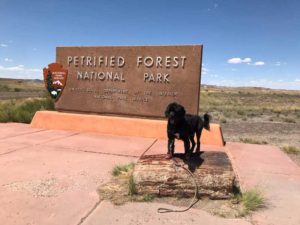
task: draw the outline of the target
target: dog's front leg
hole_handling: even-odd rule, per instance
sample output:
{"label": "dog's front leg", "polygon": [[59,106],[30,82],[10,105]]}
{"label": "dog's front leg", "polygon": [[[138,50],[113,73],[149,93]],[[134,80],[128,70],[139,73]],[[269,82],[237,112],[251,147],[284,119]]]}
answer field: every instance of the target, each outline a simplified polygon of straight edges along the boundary
{"label": "dog's front leg", "polygon": [[183,142],[184,140],[185,155],[188,160],[190,156],[190,141],[188,137],[187,138],[184,138]]}
{"label": "dog's front leg", "polygon": [[190,141],[192,144],[190,151],[192,154],[194,150],[196,144],[194,140],[194,136],[192,135],[190,136],[189,137]]}
{"label": "dog's front leg", "polygon": [[173,138],[168,138],[168,154],[172,156],[173,156],[174,152],[175,144],[175,139]]}

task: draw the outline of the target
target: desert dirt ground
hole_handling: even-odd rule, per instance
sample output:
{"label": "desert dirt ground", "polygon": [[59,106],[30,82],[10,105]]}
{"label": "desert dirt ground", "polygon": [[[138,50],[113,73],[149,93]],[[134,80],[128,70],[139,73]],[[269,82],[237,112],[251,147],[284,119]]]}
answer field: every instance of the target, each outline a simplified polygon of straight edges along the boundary
{"label": "desert dirt ground", "polygon": [[39,80],[28,80],[14,79],[10,79],[0,78],[0,100],[20,99],[36,97],[45,97],[45,93],[43,81]]}
{"label": "desert dirt ground", "polygon": [[236,88],[209,86],[204,86],[201,88],[200,107],[200,115],[207,111],[212,117],[212,121],[221,124],[224,137],[226,142],[240,142],[258,144],[268,144],[275,145],[283,149],[284,145],[296,148],[295,154],[288,154],[292,160],[300,166],[300,91],[276,90],[261,88]]}
{"label": "desert dirt ground", "polygon": [[[295,146],[299,149],[300,145],[300,123],[294,124],[278,122],[277,123],[273,122],[232,122],[230,123],[222,125],[223,134],[226,141],[235,142],[241,142],[241,139],[250,137],[255,140],[261,140],[265,141],[269,144],[275,145],[281,147],[286,145]],[[296,154],[288,154],[293,161],[300,166],[300,153]]]}

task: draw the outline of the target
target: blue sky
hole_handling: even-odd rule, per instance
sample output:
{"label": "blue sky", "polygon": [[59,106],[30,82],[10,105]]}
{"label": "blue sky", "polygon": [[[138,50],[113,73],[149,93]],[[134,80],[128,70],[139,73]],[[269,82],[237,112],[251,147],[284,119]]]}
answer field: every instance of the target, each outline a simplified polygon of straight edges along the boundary
{"label": "blue sky", "polygon": [[204,44],[203,59],[202,83],[229,86],[261,86],[275,88],[300,90],[300,1],[294,0],[255,0],[249,1],[235,0],[154,0],[150,1],[138,0],[91,0],[87,1],[39,0],[0,0],[0,77],[23,78],[37,78],[42,79],[42,68],[55,60],[55,46],[91,46],[114,45]]}

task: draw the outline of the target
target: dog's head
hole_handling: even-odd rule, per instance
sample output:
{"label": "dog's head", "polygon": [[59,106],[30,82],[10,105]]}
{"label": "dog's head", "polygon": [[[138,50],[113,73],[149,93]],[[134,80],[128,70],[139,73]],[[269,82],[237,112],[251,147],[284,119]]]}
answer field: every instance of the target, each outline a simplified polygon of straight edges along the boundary
{"label": "dog's head", "polygon": [[173,102],[168,105],[165,111],[165,117],[168,118],[169,123],[174,124],[180,121],[184,118],[186,111],[185,113],[185,108],[181,105],[175,102]]}

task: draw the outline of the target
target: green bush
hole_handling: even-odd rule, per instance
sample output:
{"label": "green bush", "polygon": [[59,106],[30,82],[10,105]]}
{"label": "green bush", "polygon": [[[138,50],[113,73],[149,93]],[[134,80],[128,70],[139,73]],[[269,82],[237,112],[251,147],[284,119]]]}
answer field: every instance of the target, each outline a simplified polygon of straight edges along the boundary
{"label": "green bush", "polygon": [[288,145],[286,145],[282,147],[282,150],[288,154],[293,154],[295,155],[300,154],[300,149],[294,146]]}
{"label": "green bush", "polygon": [[282,118],[283,122],[290,123],[296,123],[296,120],[292,118],[288,117],[284,117]]}
{"label": "green bush", "polygon": [[130,171],[131,170],[134,168],[134,163],[131,162],[131,163],[124,165],[118,165],[113,168],[112,173],[113,176],[119,176],[121,173]]}
{"label": "green bush", "polygon": [[268,142],[264,140],[263,141],[250,138],[240,138],[240,141],[244,143],[251,144],[259,144],[263,145],[268,144]]}
{"label": "green bush", "polygon": [[245,115],[245,111],[244,111],[240,109],[238,111],[237,109],[237,114],[242,116]]}
{"label": "green bush", "polygon": [[0,84],[0,92],[3,91],[3,92],[10,91],[11,90],[9,86],[5,84],[3,85],[4,84]]}
{"label": "green bush", "polygon": [[143,194],[143,199],[142,200],[146,202],[150,202],[154,200],[155,196],[152,194],[145,194],[144,196]]}
{"label": "green bush", "polygon": [[241,217],[243,217],[248,215],[254,211],[256,211],[262,208],[265,208],[266,206],[266,200],[264,196],[261,191],[256,188],[253,189],[249,190],[248,190],[243,193],[239,192],[234,194],[236,195],[235,196],[232,200],[232,203],[235,204],[242,204],[240,205],[244,207],[240,209],[239,215]]}
{"label": "green bush", "polygon": [[0,122],[13,122],[30,123],[36,111],[43,110],[53,110],[54,108],[54,104],[53,100],[49,98],[44,98],[46,99],[39,99],[27,100],[20,103],[17,103],[17,101],[13,100],[9,102],[1,103],[0,104]]}
{"label": "green bush", "polygon": [[128,185],[128,194],[131,196],[135,195],[136,194],[137,194],[136,184],[134,180],[133,174],[131,174],[129,178]]}
{"label": "green bush", "polygon": [[255,189],[247,191],[244,194],[243,192],[241,199],[242,203],[247,211],[255,211],[261,208],[265,207],[265,200],[261,192]]}
{"label": "green bush", "polygon": [[220,123],[226,123],[227,122],[226,118],[221,116],[219,120]]}

